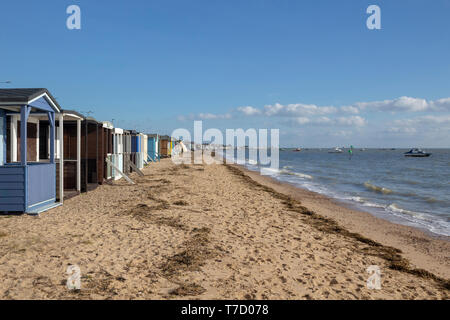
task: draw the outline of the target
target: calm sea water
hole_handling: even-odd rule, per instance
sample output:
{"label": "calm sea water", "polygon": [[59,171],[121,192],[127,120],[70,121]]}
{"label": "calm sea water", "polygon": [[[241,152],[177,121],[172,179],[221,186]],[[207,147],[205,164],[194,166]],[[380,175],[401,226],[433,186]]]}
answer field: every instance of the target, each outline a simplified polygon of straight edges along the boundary
{"label": "calm sea water", "polygon": [[[310,149],[297,152],[288,149],[280,152],[280,170],[264,170],[273,177],[300,187],[336,198],[358,208],[394,222],[418,227],[442,235],[450,236],[450,150],[444,149],[430,149],[425,151],[433,153],[430,158],[409,158],[402,156],[406,149],[387,150],[373,149],[361,150],[355,149],[351,160],[346,150],[340,154],[330,154],[328,149]],[[246,165],[249,170],[260,170],[259,166],[255,163]]]}

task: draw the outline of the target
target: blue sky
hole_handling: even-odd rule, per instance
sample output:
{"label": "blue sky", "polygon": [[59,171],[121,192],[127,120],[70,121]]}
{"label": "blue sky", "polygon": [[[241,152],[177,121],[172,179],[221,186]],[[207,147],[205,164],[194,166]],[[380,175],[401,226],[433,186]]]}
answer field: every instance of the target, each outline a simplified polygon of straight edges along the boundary
{"label": "blue sky", "polygon": [[[11,85],[0,83],[0,87],[47,87],[64,108],[92,112],[98,120],[114,120],[117,126],[151,132],[169,133],[179,127],[192,128],[194,119],[204,120],[204,127],[231,128],[279,128],[282,146],[324,147],[349,144],[373,147],[450,147],[450,0],[418,1],[373,1],[354,0],[332,1],[243,0],[141,1],[63,0],[31,1],[2,1],[0,13],[0,80],[13,80]],[[381,9],[382,30],[368,30],[366,26],[366,7],[376,3]],[[82,30],[66,29],[66,8],[73,3],[81,7]]]}

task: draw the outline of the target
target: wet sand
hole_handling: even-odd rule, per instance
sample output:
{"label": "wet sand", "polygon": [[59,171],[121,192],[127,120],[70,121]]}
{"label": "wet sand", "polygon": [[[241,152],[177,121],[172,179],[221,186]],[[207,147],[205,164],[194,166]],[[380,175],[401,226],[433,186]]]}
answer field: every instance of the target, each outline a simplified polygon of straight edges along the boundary
{"label": "wet sand", "polygon": [[[145,177],[132,176],[137,185],[129,185],[125,180],[103,185],[89,193],[67,200],[64,205],[35,217],[27,216],[0,216],[0,299],[449,299],[449,241],[434,238],[415,229],[396,225],[345,207],[327,198],[283,184],[235,166],[215,165],[175,165],[168,159],[144,169]],[[81,291],[70,291],[66,288],[67,266],[75,264],[81,268]],[[366,282],[369,276],[367,267],[378,264],[381,271],[381,290],[367,289]]]}

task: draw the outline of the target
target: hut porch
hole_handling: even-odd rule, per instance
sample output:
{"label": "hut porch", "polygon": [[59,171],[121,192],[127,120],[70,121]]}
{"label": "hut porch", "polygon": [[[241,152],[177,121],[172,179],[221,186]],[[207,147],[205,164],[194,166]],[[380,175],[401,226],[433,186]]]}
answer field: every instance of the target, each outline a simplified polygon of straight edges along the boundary
{"label": "hut porch", "polygon": [[[2,158],[0,162],[0,212],[23,212],[31,214],[37,214],[58,205],[56,201],[56,168],[54,156],[55,144],[54,140],[55,132],[55,112],[59,112],[60,108],[56,101],[46,89],[0,89],[0,117],[1,127],[0,154]],[[50,127],[49,131],[50,136],[49,143],[50,157],[49,161],[39,162],[37,155],[28,156],[28,151],[37,150],[37,143],[29,146],[28,131],[28,120],[42,114],[46,114]],[[18,128],[14,126],[8,133],[6,122],[7,115],[16,117],[20,115],[20,148],[17,148]],[[16,147],[11,150],[13,154],[9,156],[17,159],[7,159],[7,141],[13,141],[9,144]],[[37,139],[37,134],[32,138]],[[16,160],[20,157],[20,162]]]}

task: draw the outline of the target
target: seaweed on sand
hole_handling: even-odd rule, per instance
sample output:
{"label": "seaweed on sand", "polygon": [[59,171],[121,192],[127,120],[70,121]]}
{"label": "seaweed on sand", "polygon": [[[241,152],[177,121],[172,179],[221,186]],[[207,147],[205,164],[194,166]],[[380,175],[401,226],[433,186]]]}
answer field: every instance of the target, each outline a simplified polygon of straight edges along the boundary
{"label": "seaweed on sand", "polygon": [[183,200],[179,200],[172,203],[175,205],[180,206],[187,206],[189,205],[188,202],[187,202]]}
{"label": "seaweed on sand", "polygon": [[199,228],[201,229],[194,228],[191,233],[192,233],[192,237],[183,243],[183,250],[168,258],[166,262],[161,265],[161,270],[166,277],[171,277],[178,274],[182,271],[198,271],[202,265],[203,266],[207,259],[209,259],[215,256],[215,251],[209,248],[210,240],[209,241],[210,228]]}
{"label": "seaweed on sand", "polygon": [[181,221],[180,217],[174,217],[155,214],[152,212],[159,211],[163,209],[168,209],[169,205],[164,203],[163,204],[159,204],[155,206],[149,206],[145,204],[139,204],[135,207],[127,212],[127,213],[138,219],[142,221],[151,223],[153,224],[167,226],[182,230],[186,230],[186,227]]}
{"label": "seaweed on sand", "polygon": [[170,291],[169,293],[170,295],[183,296],[196,296],[202,294],[207,290],[205,289],[199,285],[194,283],[186,283],[188,284],[183,284],[178,287],[175,289]]}

